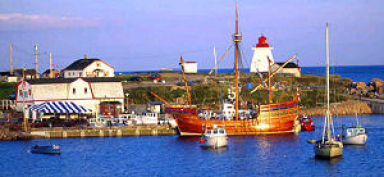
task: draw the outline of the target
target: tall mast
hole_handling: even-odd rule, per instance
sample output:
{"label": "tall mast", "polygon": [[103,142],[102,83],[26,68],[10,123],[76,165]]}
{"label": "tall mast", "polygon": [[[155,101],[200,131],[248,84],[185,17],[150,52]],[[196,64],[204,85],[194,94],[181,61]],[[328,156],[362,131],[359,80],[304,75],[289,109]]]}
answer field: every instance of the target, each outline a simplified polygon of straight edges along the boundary
{"label": "tall mast", "polygon": [[10,75],[13,75],[13,51],[12,44],[10,44]]}
{"label": "tall mast", "polygon": [[235,84],[236,94],[235,107],[236,113],[236,120],[238,120],[238,114],[239,96],[239,91],[238,82],[239,77],[238,68],[239,48],[239,44],[242,40],[242,36],[238,31],[238,6],[236,2],[236,31],[233,35],[233,40],[235,44],[235,65],[234,69],[235,73]]}
{"label": "tall mast", "polygon": [[327,135],[329,141],[331,137],[330,136],[330,103],[329,86],[329,53],[329,30],[328,23],[326,23],[326,78],[327,96],[327,110],[326,115],[328,124],[327,131]]}
{"label": "tall mast", "polygon": [[38,72],[39,74],[38,69],[38,48],[36,43],[35,48],[35,63],[36,67],[35,65],[36,69],[35,68],[36,72],[36,79],[40,77],[39,76]]}
{"label": "tall mast", "polygon": [[185,82],[185,86],[187,93],[188,103],[190,106],[191,109],[192,107],[192,103],[191,98],[188,87],[187,80],[186,75],[185,77],[184,66],[184,62],[182,56],[180,58],[179,65],[181,65],[182,70],[182,74],[184,82]]}

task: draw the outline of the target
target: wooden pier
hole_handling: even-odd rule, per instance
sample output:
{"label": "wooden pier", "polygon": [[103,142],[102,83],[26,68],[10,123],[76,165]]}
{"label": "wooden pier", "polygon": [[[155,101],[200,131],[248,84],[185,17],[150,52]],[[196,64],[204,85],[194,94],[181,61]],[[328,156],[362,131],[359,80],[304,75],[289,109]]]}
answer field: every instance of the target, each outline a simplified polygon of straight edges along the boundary
{"label": "wooden pier", "polygon": [[32,128],[31,132],[32,138],[73,138],[77,137],[81,138],[90,137],[108,137],[131,136],[157,136],[172,135],[177,134],[175,130],[169,127],[165,126],[136,126],[134,127],[113,127],[109,128],[105,127],[101,128],[47,128]]}

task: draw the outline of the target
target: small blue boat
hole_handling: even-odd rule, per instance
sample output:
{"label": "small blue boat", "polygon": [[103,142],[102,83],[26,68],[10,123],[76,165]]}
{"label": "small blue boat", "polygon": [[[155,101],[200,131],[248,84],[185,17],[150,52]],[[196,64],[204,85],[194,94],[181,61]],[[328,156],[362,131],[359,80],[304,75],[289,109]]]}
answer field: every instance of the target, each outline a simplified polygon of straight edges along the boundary
{"label": "small blue boat", "polygon": [[60,146],[56,145],[43,146],[35,145],[33,147],[32,145],[31,153],[44,154],[59,154],[61,153],[60,148]]}

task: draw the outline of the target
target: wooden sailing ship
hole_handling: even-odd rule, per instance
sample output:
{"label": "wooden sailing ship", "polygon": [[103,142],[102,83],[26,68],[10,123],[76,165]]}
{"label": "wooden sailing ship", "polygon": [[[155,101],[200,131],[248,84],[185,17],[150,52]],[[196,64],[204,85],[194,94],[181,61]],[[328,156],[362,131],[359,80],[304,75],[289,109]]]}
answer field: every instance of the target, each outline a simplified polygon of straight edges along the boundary
{"label": "wooden sailing ship", "polygon": [[[186,78],[184,74],[184,64],[182,57],[180,59],[180,65],[181,65],[188,98],[188,105],[178,106],[167,104],[166,112],[176,120],[180,134],[181,135],[200,135],[204,132],[203,127],[210,127],[214,125],[217,125],[226,129],[228,135],[250,135],[270,133],[290,133],[299,131],[299,126],[296,121],[298,116],[298,102],[296,97],[294,100],[271,104],[260,105],[257,110],[253,110],[254,114],[250,117],[246,118],[239,118],[239,74],[238,68],[239,52],[239,44],[242,40],[242,36],[238,30],[238,22],[237,3],[236,5],[236,31],[233,35],[233,40],[235,48],[235,65],[234,69],[235,77],[235,98],[233,104],[235,108],[235,113],[233,117],[234,118],[211,119],[202,118],[198,116],[197,107],[191,103],[191,99]],[[269,97],[269,103],[271,103],[271,97]],[[269,75],[270,77],[270,70]]]}

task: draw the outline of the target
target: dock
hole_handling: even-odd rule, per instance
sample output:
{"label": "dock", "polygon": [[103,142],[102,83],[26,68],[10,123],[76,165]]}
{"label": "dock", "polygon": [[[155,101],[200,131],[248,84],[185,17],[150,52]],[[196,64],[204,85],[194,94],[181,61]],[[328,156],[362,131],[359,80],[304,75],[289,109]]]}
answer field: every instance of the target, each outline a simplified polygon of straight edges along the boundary
{"label": "dock", "polygon": [[175,135],[176,131],[172,128],[165,126],[130,126],[132,127],[124,126],[120,127],[114,127],[108,128],[110,127],[96,128],[64,128],[60,127],[50,128],[31,128],[31,136],[34,138],[75,138],[98,137],[110,137],[133,136],[158,136]]}

